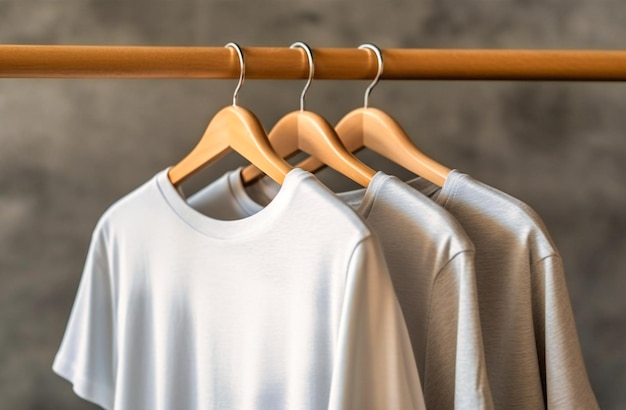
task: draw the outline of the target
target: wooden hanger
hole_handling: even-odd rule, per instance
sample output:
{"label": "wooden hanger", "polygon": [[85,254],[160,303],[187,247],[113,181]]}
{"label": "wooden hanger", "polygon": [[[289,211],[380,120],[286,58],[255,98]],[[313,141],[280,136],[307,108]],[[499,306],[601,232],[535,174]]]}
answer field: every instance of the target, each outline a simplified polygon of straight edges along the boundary
{"label": "wooden hanger", "polygon": [[[303,47],[308,57],[310,70],[308,80],[301,95],[300,110],[292,112],[283,117],[273,128],[269,134],[270,143],[276,152],[284,158],[288,158],[301,151],[306,153],[365,187],[370,183],[374,175],[375,171],[363,163],[344,147],[334,128],[322,117],[316,113],[304,110],[304,104],[305,96],[314,75],[314,67],[312,53],[309,47],[301,42],[296,42],[290,48]],[[261,170],[253,166],[248,166],[241,172],[241,177],[244,184],[250,184],[262,176]]]}
{"label": "wooden hanger", "polygon": [[[365,95],[364,107],[352,111],[342,118],[335,128],[344,146],[351,152],[355,152],[363,148],[368,148],[420,176],[441,187],[445,182],[450,169],[438,163],[421,152],[413,143],[407,134],[395,120],[382,110],[368,107],[368,100],[370,92],[377,83],[383,71],[383,63],[382,54],[378,48],[371,44],[363,44],[358,49],[369,49],[375,52],[378,62],[378,72],[376,77],[367,89]],[[322,163],[311,157],[296,166],[312,172],[324,167]]]}
{"label": "wooden hanger", "polygon": [[245,65],[241,49],[236,43],[228,43],[225,47],[233,47],[238,54],[241,68],[239,81],[233,96],[233,105],[222,109],[213,117],[199,142],[187,156],[169,170],[168,176],[172,184],[177,186],[207,165],[221,158],[232,150],[238,153],[249,161],[262,172],[266,174],[278,183],[282,184],[287,173],[294,168],[272,149],[267,136],[258,118],[250,111],[237,105],[237,95],[243,83],[245,72]]}

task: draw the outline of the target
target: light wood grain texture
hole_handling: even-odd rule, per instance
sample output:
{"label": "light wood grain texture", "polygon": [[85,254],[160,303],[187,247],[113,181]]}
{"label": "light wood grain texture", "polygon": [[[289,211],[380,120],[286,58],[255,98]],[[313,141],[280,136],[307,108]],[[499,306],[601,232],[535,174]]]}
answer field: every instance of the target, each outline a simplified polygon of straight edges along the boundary
{"label": "light wood grain texture", "polygon": [[[314,112],[306,111],[295,111],[286,115],[274,126],[269,135],[270,143],[277,154],[284,158],[288,158],[301,151],[310,155],[364,187],[368,186],[376,172],[363,163],[344,147],[332,126],[322,117]],[[248,166],[242,172],[241,176],[244,184],[249,184],[256,180],[264,174],[255,166]]]}
{"label": "light wood grain texture", "polygon": [[[403,129],[395,120],[382,110],[375,108],[360,108],[352,111],[341,119],[335,128],[344,146],[351,152],[356,152],[362,149],[367,148],[391,160],[418,175],[441,187],[444,183],[450,170],[427,156],[416,147]],[[311,156],[296,166],[314,173],[325,165]]]}
{"label": "light wood grain texture", "polygon": [[[236,57],[223,47],[155,47],[121,46],[0,45],[0,77],[69,78],[239,78],[239,63]],[[382,50],[386,68],[381,79],[537,80],[626,80],[626,51],[552,50],[391,49]],[[246,56],[246,79],[305,79],[309,76],[307,62],[302,59],[300,50],[287,48],[251,47],[243,49]],[[313,50],[316,68],[315,79],[372,79],[377,71],[376,59],[356,48],[321,48]]]}
{"label": "light wood grain texture", "polygon": [[293,168],[273,151],[266,134],[259,120],[248,110],[239,106],[228,106],[217,113],[210,122],[204,134],[198,143],[189,154],[178,163],[169,169],[168,176],[173,185],[178,185],[195,173],[199,171],[206,166],[222,157],[232,150],[237,152],[281,185],[286,175]]}

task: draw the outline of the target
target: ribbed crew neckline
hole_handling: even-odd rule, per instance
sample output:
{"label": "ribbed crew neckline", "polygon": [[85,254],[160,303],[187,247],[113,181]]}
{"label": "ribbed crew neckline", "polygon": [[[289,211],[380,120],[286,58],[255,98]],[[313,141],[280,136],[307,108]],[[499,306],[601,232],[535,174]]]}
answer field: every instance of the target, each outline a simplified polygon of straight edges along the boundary
{"label": "ribbed crew neckline", "polygon": [[[389,180],[390,176],[378,170],[374,176],[368,187],[345,193],[341,193],[335,194],[354,209],[357,213],[363,217],[367,217],[375,201],[378,192],[385,182]],[[241,181],[240,175],[241,169],[237,169],[227,174],[228,185],[233,197],[246,214],[251,215],[256,213],[263,209],[263,205],[257,202],[250,194]],[[269,199],[278,194],[277,189],[278,185],[274,182],[265,177],[254,183],[259,184],[260,188],[259,192]],[[348,197],[349,193],[355,197]]]}
{"label": "ribbed crew neckline", "polygon": [[[395,177],[378,170],[368,187],[344,192],[336,193],[336,195],[353,208],[360,215],[365,218],[370,214],[377,195],[383,185]],[[423,178],[419,177],[404,182],[429,197],[436,203],[445,208],[454,193],[459,180],[463,174],[454,168],[447,177],[442,188]],[[228,187],[232,191],[233,197],[246,214],[251,215],[256,214],[266,208],[252,197],[241,181],[240,176],[241,169],[229,171],[227,175]],[[280,186],[265,176],[254,184],[263,185],[259,191],[269,200],[275,199],[279,192]]]}
{"label": "ribbed crew neckline", "polygon": [[[168,177],[169,168],[159,172],[155,177],[156,183],[160,192],[167,203],[177,216],[193,229],[208,236],[219,239],[235,239],[253,235],[257,233],[267,231],[284,212],[293,198],[300,182],[312,174],[299,168],[292,169],[286,176],[276,195],[268,205],[259,209],[251,215],[244,218],[233,220],[223,220],[210,217],[201,213],[188,204],[179,191],[171,182]],[[232,183],[229,175],[229,186],[233,187],[237,185]],[[240,173],[233,173],[235,177],[239,178]],[[240,180],[239,185],[243,188]]]}
{"label": "ribbed crew neckline", "polygon": [[454,168],[448,175],[442,187],[440,187],[433,183],[422,177],[418,177],[406,181],[407,184],[421,192],[423,194],[431,198],[439,205],[447,209],[449,202],[454,196],[460,179],[465,175]]}

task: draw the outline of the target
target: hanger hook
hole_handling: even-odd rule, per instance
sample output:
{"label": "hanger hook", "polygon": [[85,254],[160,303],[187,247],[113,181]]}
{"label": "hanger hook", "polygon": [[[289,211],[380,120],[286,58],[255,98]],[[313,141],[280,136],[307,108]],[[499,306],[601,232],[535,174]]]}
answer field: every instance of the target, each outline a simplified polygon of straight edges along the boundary
{"label": "hanger hook", "polygon": [[381,50],[375,45],[371,43],[367,43],[359,46],[358,49],[367,49],[371,50],[375,53],[378,63],[378,71],[375,78],[372,82],[367,88],[365,92],[364,101],[364,108],[368,108],[369,96],[372,90],[377,84],[383,72],[383,59]]}
{"label": "hanger hook", "polygon": [[240,72],[239,81],[235,89],[233,96],[233,106],[237,106],[238,93],[243,84],[245,75],[245,65],[243,52],[241,48],[236,42],[230,42],[224,46],[226,48],[230,47],[234,48],[238,55],[240,64]]}
{"label": "hanger hook", "polygon": [[309,67],[309,73],[308,80],[301,94],[300,101],[300,110],[304,112],[305,104],[305,96],[311,84],[312,80],[314,76],[314,64],[312,51],[308,45],[303,42],[298,41],[292,44],[290,48],[300,47],[304,49],[306,53],[308,59]]}

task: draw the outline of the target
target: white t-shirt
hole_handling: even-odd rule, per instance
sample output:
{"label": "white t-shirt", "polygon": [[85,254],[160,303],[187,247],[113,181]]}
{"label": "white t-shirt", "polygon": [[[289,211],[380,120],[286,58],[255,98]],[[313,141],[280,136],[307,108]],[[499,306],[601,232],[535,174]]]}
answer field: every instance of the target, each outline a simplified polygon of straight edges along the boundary
{"label": "white t-shirt", "polygon": [[496,408],[553,409],[597,409],[598,405],[589,383],[579,343],[560,256],[539,216],[527,205],[512,197],[457,171],[453,171],[448,177],[442,189],[421,178],[408,182],[415,188],[430,196],[457,218],[476,247],[475,263],[479,305],[488,374],[494,402]]}
{"label": "white t-shirt", "polygon": [[[427,408],[440,409],[452,408],[477,409],[493,407],[486,373],[473,265],[474,247],[456,220],[446,211],[427,197],[396,178],[378,171],[367,189],[338,194],[340,198],[358,211],[367,222],[381,243],[396,293],[406,320],[422,384]],[[237,219],[256,214],[275,197],[280,186],[268,178],[263,178],[256,183],[244,188],[238,170],[226,174],[188,199],[188,204],[206,214],[218,214],[225,219]]]}
{"label": "white t-shirt", "polygon": [[239,220],[222,220],[209,217],[191,208],[168,180],[166,169],[110,207],[97,223],[66,332],[52,367],[56,373],[69,380],[78,395],[107,409],[132,410],[150,409],[173,410],[226,408],[241,409],[399,409],[423,408],[423,399],[408,334],[378,242],[360,218],[310,174],[296,168],[288,174],[276,198],[260,212]]}

